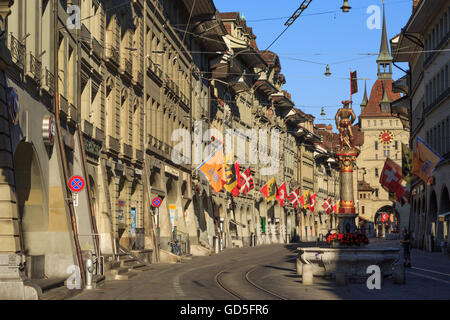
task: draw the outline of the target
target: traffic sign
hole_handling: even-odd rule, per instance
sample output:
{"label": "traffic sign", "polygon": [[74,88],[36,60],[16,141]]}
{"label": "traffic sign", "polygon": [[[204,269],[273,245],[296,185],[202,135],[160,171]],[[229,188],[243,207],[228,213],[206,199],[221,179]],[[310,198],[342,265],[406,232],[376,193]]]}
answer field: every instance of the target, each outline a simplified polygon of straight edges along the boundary
{"label": "traffic sign", "polygon": [[70,178],[68,185],[71,191],[75,192],[79,192],[84,188],[85,184],[85,183],[84,179],[80,176],[74,176]]}
{"label": "traffic sign", "polygon": [[152,201],[152,205],[157,208],[161,206],[162,202],[162,199],[158,197],[155,197]]}

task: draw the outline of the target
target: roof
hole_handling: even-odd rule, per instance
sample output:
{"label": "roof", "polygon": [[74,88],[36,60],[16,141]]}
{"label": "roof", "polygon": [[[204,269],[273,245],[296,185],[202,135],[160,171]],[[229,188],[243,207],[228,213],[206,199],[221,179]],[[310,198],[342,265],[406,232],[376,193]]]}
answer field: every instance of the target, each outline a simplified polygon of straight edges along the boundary
{"label": "roof", "polygon": [[372,192],[376,190],[375,189],[371,187],[369,183],[368,183],[364,180],[360,181],[358,181],[357,186],[357,190],[360,191],[368,191]]}
{"label": "roof", "polygon": [[369,100],[366,107],[361,111],[360,117],[367,117],[388,116],[392,116],[389,114],[382,114],[380,107],[380,102],[382,101],[384,93],[384,89],[386,90],[386,94],[388,99],[392,102],[396,100],[401,98],[401,94],[393,92],[392,86],[394,82],[392,79],[385,79],[387,80],[378,79],[373,86],[371,92]]}

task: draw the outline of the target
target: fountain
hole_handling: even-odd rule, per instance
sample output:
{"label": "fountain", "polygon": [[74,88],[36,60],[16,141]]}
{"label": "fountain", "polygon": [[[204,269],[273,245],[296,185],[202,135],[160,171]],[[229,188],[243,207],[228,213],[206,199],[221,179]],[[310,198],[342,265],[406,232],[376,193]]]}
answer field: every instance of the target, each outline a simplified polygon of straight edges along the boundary
{"label": "fountain", "polygon": [[[385,276],[392,275],[392,267],[395,262],[399,260],[399,248],[371,248],[371,245],[353,246],[344,244],[340,244],[331,248],[298,248],[297,273],[302,275],[302,268],[304,264],[312,265],[312,271],[314,276],[330,276],[335,277],[337,273],[343,273],[349,280],[360,281],[368,278],[367,269],[370,265],[378,265]],[[338,229],[340,234],[354,233],[356,229],[355,219],[357,216],[354,204],[353,177],[353,168],[360,151],[355,145],[352,129],[352,125],[356,117],[354,111],[349,107],[350,101],[342,101],[344,106],[338,110],[335,118],[336,122],[336,126],[340,132],[340,149],[335,153],[340,166],[340,203],[338,215],[339,225]]]}

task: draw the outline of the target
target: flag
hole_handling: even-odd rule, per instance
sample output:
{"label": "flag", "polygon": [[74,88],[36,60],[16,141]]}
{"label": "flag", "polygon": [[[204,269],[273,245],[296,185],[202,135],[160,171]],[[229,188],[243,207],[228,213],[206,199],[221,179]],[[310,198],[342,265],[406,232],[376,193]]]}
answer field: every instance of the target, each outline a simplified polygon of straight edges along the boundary
{"label": "flag", "polygon": [[396,196],[396,201],[400,203],[401,205],[402,206],[410,201],[410,194],[402,185],[401,188],[397,189]]}
{"label": "flag", "polygon": [[208,180],[211,186],[216,193],[220,192],[225,184],[224,171],[224,163],[223,146],[220,146],[207,160],[200,165],[197,169],[201,171]]}
{"label": "flag", "polygon": [[275,198],[277,193],[277,189],[276,182],[275,178],[273,178],[268,182],[266,183],[260,191],[263,193],[267,200],[267,202],[269,202]]}
{"label": "flag", "polygon": [[312,196],[311,194],[310,200],[310,204],[309,208],[313,213],[314,211],[314,210],[316,202],[316,195],[315,192]]}
{"label": "flag", "polygon": [[396,199],[399,202],[403,204],[406,202],[408,197],[405,188],[401,185],[402,175],[402,168],[397,164],[389,158],[387,158],[382,172],[380,178],[380,184],[390,192],[395,193]]}
{"label": "flag", "polygon": [[284,205],[284,201],[286,198],[287,197],[286,182],[285,182],[277,189],[277,193],[276,197],[279,202],[281,207],[285,206]]}
{"label": "flag", "polygon": [[412,183],[411,182],[414,176],[412,172],[413,172],[413,155],[412,151],[407,145],[402,143],[402,179],[408,183]]}
{"label": "flag", "polygon": [[328,215],[332,212],[333,208],[332,207],[332,200],[330,196],[322,205],[322,206]]}
{"label": "flag", "polygon": [[225,157],[225,160],[224,169],[226,185],[225,183],[225,189],[233,194],[233,196],[237,196],[239,194],[238,181],[238,177],[240,173],[239,164],[237,161],[233,163],[234,159],[234,155],[231,153]]}
{"label": "flag", "polygon": [[443,159],[428,146],[417,136],[416,142],[416,146],[414,150],[413,161],[413,173],[425,182],[427,183],[429,178],[430,178],[433,170]]}
{"label": "flag", "polygon": [[357,71],[355,70],[354,72],[350,72],[351,84],[351,95],[352,95],[358,92],[357,79]]}
{"label": "flag", "polygon": [[339,201],[332,207],[334,213],[335,212],[337,214],[339,210]]}
{"label": "flag", "polygon": [[247,194],[249,190],[254,189],[254,184],[253,179],[251,175],[251,170],[249,166],[247,169],[240,174],[239,181],[238,183],[240,187],[240,189],[239,191],[245,195]]}
{"label": "flag", "polygon": [[299,199],[300,192],[298,187],[297,189],[290,194],[289,193],[288,199],[295,208],[298,205],[300,205],[300,197]]}
{"label": "flag", "polygon": [[301,204],[302,204],[304,208],[308,208],[311,203],[310,198],[310,192],[308,189],[300,198],[299,200]]}

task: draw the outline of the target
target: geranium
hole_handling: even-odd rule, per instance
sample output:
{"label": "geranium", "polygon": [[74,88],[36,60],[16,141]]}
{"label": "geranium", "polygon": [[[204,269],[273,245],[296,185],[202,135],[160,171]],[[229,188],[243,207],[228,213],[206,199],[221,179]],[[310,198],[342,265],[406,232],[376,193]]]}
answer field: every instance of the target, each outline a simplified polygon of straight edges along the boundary
{"label": "geranium", "polygon": [[350,245],[356,245],[360,247],[361,243],[368,244],[369,240],[366,235],[365,235],[361,233],[357,232],[355,233],[348,233],[342,234],[334,233],[328,236],[327,239],[327,243],[330,244],[333,242],[337,242],[341,244]]}

